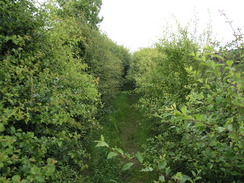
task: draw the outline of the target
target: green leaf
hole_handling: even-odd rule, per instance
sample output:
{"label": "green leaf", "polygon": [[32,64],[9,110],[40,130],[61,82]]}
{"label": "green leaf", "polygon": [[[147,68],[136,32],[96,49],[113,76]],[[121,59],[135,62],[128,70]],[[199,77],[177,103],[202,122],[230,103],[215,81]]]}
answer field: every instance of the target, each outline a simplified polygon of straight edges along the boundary
{"label": "green leaf", "polygon": [[198,175],[193,171],[191,171],[193,176],[196,177]]}
{"label": "green leaf", "polygon": [[153,170],[153,168],[151,167],[147,167],[139,171],[146,172],[152,172]]}
{"label": "green leaf", "polygon": [[166,160],[162,160],[158,165],[158,169],[161,170],[165,168],[167,164]]}
{"label": "green leaf", "polygon": [[185,115],[187,114],[187,107],[185,106],[184,105],[181,109],[182,114]]}
{"label": "green leaf", "polygon": [[61,147],[63,143],[62,141],[58,141],[57,143],[59,147]]}
{"label": "green leaf", "polygon": [[144,158],[143,157],[141,153],[139,152],[138,151],[136,155],[135,155],[140,163],[143,163]]}
{"label": "green leaf", "polygon": [[192,181],[191,177],[187,176],[188,175],[183,175],[183,179],[179,181],[181,182],[179,183],[184,183],[188,181],[191,182],[192,182]]}
{"label": "green leaf", "polygon": [[104,141],[104,137],[105,136],[101,135],[101,141],[105,142]]}
{"label": "green leaf", "polygon": [[2,123],[0,123],[0,132],[4,131],[5,129],[4,124]]}
{"label": "green leaf", "polygon": [[195,116],[197,121],[203,121],[204,115],[202,114],[196,114]]}
{"label": "green leaf", "polygon": [[135,163],[128,163],[126,164],[122,167],[123,172],[124,171],[130,169],[133,165]]}
{"label": "green leaf", "polygon": [[217,104],[219,104],[223,101],[223,97],[221,96],[217,96],[216,99]]}
{"label": "green leaf", "polygon": [[55,171],[55,166],[53,165],[48,165],[47,169],[47,173],[50,174],[54,173]]}
{"label": "green leaf", "polygon": [[228,123],[227,128],[229,131],[233,131],[233,125],[231,124],[229,124]]}
{"label": "green leaf", "polygon": [[110,152],[107,157],[107,159],[110,159],[118,155],[118,154],[114,152]]}
{"label": "green leaf", "polygon": [[35,179],[39,182],[44,182],[44,176],[40,175],[36,176]]}
{"label": "green leaf", "polygon": [[122,155],[124,155],[124,153],[122,149],[120,148],[116,148],[114,149]]}
{"label": "green leaf", "polygon": [[169,175],[171,171],[170,167],[167,167],[165,172],[167,176],[168,175]]}
{"label": "green leaf", "polygon": [[223,132],[224,130],[224,128],[222,127],[218,127],[217,130],[219,133]]}
{"label": "green leaf", "polygon": [[31,168],[31,173],[35,175],[40,173],[40,169],[36,166],[35,166]]}
{"label": "green leaf", "polygon": [[19,175],[14,175],[12,178],[13,181],[16,182],[20,182],[21,178]]}
{"label": "green leaf", "polygon": [[47,160],[47,164],[50,165],[51,165],[55,164],[56,160],[49,158]]}
{"label": "green leaf", "polygon": [[165,177],[164,176],[160,176],[159,179],[159,181],[164,182],[165,182]]}
{"label": "green leaf", "polygon": [[191,125],[191,123],[186,123],[185,126],[186,129],[188,130]]}
{"label": "green leaf", "polygon": [[177,172],[173,177],[173,179],[180,181],[183,180],[183,176],[181,172]]}
{"label": "green leaf", "polygon": [[230,67],[231,67],[234,62],[235,61],[229,60],[225,62],[227,63],[226,64]]}
{"label": "green leaf", "polygon": [[205,124],[200,122],[197,122],[194,124],[198,127],[205,127],[206,125]]}
{"label": "green leaf", "polygon": [[[224,58],[217,54],[214,54],[214,58],[215,57],[219,59],[224,60]],[[215,65],[219,65],[221,64],[217,64]]]}
{"label": "green leaf", "polygon": [[109,147],[109,146],[106,142],[102,141],[100,142],[95,146],[98,147]]}
{"label": "green leaf", "polygon": [[181,116],[183,114],[177,110],[174,112],[175,117],[176,116]]}

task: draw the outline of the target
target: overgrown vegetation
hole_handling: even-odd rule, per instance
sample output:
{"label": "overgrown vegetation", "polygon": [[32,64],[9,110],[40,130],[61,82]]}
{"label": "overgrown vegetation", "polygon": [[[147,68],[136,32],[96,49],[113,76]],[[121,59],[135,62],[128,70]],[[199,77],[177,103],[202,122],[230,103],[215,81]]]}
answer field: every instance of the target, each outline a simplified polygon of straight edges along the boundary
{"label": "overgrown vegetation", "polygon": [[110,149],[110,153],[115,157],[119,156],[123,159],[127,159],[129,162],[123,166],[122,170],[129,170],[140,163],[141,168],[137,169],[143,172],[150,172],[155,178],[145,179],[144,182],[242,182],[243,178],[244,165],[244,153],[243,148],[244,142],[243,109],[244,105],[243,96],[243,44],[242,35],[238,35],[238,39],[224,47],[219,47],[215,50],[215,45],[205,44],[203,45],[198,43],[192,34],[188,31],[188,27],[183,28],[179,26],[178,32],[168,35],[157,43],[156,47],[143,49],[135,53],[131,65],[129,72],[128,79],[134,82],[136,86],[136,91],[140,98],[138,107],[144,110],[147,117],[146,126],[152,131],[148,136],[148,142],[144,147],[143,153],[138,152],[135,154],[127,155],[115,148],[110,147],[102,137],[96,146],[104,146]]}
{"label": "overgrown vegetation", "polygon": [[[133,182],[228,182],[237,183],[242,182],[244,169],[244,134],[243,67],[244,51],[243,36],[239,30],[236,32],[228,18],[228,22],[233,29],[235,40],[225,46],[221,46],[215,41],[211,40],[208,32],[199,43],[197,36],[191,33],[187,27],[178,26],[178,32],[170,32],[157,43],[155,47],[142,49],[132,54],[125,48],[115,43],[99,31],[99,23],[103,20],[98,16],[102,2],[98,0],[65,0],[49,1],[44,5],[38,6],[31,0],[0,0],[0,150],[0,182],[8,183],[23,182],[92,182]],[[101,139],[95,142],[102,133]]]}
{"label": "overgrown vegetation", "polygon": [[[93,141],[91,136],[101,128],[97,119],[101,111],[102,104],[110,102],[108,98],[114,98],[123,82],[124,63],[126,59],[123,55],[128,55],[128,51],[122,47],[118,46],[98,31],[97,24],[100,20],[98,13],[100,9],[101,1],[71,1],[47,2],[45,6],[37,8],[31,0],[14,1],[10,0],[0,1],[0,15],[1,19],[0,32],[1,44],[0,51],[0,143],[0,163],[1,173],[0,182],[86,182],[84,172],[89,166],[89,162],[91,157],[88,148]],[[100,97],[109,93],[109,97]]]}

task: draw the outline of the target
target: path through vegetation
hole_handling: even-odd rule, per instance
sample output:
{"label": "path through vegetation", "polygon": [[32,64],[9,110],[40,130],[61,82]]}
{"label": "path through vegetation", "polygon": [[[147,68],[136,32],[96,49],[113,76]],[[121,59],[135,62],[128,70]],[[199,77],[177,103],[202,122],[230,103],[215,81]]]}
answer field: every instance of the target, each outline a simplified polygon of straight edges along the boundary
{"label": "path through vegetation", "polygon": [[[142,112],[138,111],[134,105],[136,103],[137,99],[136,95],[130,94],[120,93],[114,103],[113,108],[107,116],[106,118],[108,128],[104,128],[105,135],[109,141],[110,145],[115,146],[121,147],[124,151],[128,153],[133,154],[140,150],[140,146],[146,141],[145,131],[140,124],[143,119]],[[123,177],[124,181],[131,183],[140,183],[146,181],[141,173],[142,172],[135,172],[126,176],[128,177]]]}
{"label": "path through vegetation", "polygon": [[125,119],[123,128],[121,130],[121,138],[124,143],[125,151],[127,151],[129,153],[134,153],[138,151],[138,145],[139,147],[138,140],[140,139],[137,139],[139,126],[139,117],[137,112],[138,112],[133,105],[134,104],[136,99],[134,95],[127,96],[128,98],[128,110],[124,111],[126,112],[125,114],[126,118]]}

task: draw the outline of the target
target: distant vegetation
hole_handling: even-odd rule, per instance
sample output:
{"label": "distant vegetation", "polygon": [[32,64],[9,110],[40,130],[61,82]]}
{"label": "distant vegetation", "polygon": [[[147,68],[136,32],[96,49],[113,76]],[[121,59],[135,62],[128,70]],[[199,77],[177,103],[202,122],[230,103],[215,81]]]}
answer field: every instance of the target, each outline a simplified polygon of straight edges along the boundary
{"label": "distant vegetation", "polygon": [[[98,16],[102,4],[101,0],[67,0],[49,1],[39,7],[31,0],[0,0],[0,150],[0,182],[6,183],[51,182],[77,183],[140,182],[177,182],[181,183],[188,182],[196,183],[215,182],[241,183],[244,178],[244,129],[243,68],[244,52],[243,33],[234,30],[234,40],[223,47],[208,34],[202,34],[201,41],[186,27],[178,26],[178,32],[168,32],[154,47],[142,49],[133,53],[112,41],[99,30],[99,23],[103,20]],[[227,22],[232,26],[231,21]]]}

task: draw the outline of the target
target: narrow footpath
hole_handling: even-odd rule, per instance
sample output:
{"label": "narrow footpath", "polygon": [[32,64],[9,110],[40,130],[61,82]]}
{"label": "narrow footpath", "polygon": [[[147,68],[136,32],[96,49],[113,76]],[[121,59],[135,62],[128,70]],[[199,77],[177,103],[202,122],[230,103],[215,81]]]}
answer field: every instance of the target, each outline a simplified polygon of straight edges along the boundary
{"label": "narrow footpath", "polygon": [[[107,121],[109,121],[109,125],[107,125],[107,132],[106,136],[110,139],[110,145],[115,146],[122,147],[123,151],[131,154],[135,154],[136,152],[140,151],[140,147],[146,140],[146,132],[140,124],[143,120],[142,112],[138,111],[134,105],[137,101],[136,95],[130,94],[120,93],[117,98],[114,104],[113,109],[107,117]],[[137,170],[136,172],[130,173],[125,177],[123,177],[125,183],[145,183],[145,175]]]}
{"label": "narrow footpath", "polygon": [[139,143],[137,138],[138,134],[139,124],[139,119],[138,112],[133,105],[134,104],[135,104],[136,97],[132,95],[131,95],[127,97],[129,98],[128,103],[129,104],[128,109],[125,114],[126,118],[124,122],[124,125],[121,132],[121,138],[124,143],[125,151],[131,154],[136,153],[138,150]]}

